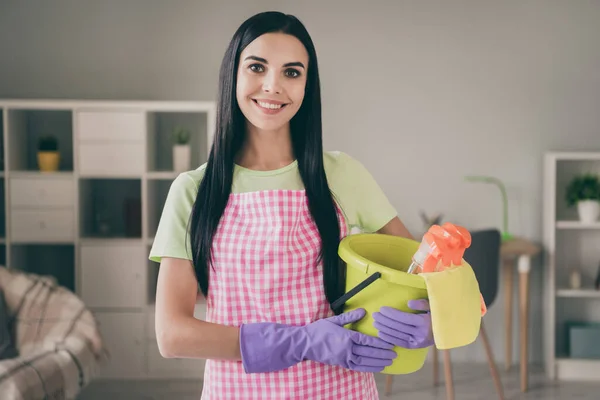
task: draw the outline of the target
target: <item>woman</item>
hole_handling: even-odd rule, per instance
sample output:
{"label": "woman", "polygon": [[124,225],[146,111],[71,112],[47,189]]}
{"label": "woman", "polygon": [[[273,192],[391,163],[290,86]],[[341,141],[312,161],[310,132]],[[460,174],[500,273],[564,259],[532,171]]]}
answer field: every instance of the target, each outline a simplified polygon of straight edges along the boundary
{"label": "woman", "polygon": [[[176,177],[168,196],[149,258],[161,263],[156,297],[156,329],[159,348],[163,357],[207,358],[202,399],[376,399],[378,395],[373,374],[390,365],[396,356],[393,346],[419,347],[432,345],[429,314],[414,315],[387,308],[376,314],[379,339],[346,329],[342,325],[362,319],[364,309],[346,313],[331,309],[331,303],[344,293],[345,274],[337,252],[340,239],[355,225],[367,231],[411,237],[392,206],[365,168],[345,153],[323,152],[322,141],[320,87],[316,52],[308,32],[294,16],[271,12],[255,15],[243,23],[233,37],[222,61],[215,138],[207,164]],[[206,322],[193,317],[198,287],[207,300]],[[427,311],[427,303],[414,306]]]}

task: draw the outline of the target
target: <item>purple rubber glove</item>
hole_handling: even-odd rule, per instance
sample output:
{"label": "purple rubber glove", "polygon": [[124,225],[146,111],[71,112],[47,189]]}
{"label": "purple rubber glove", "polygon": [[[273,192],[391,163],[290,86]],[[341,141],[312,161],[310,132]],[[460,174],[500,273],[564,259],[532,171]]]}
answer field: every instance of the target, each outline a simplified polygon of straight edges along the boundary
{"label": "purple rubber glove", "polygon": [[242,324],[240,331],[240,346],[243,366],[246,373],[256,373],[277,371],[288,368],[304,360],[310,360],[330,365],[336,365],[352,370],[366,372],[380,372],[387,366],[391,365],[396,353],[392,350],[394,346],[379,338],[373,337],[344,328],[346,324],[357,321],[363,318],[365,314],[365,309],[357,309],[340,315],[316,321],[305,326],[294,326],[272,323],[258,323]]}
{"label": "purple rubber glove", "polygon": [[381,307],[380,311],[373,313],[374,325],[379,332],[378,336],[384,340],[399,347],[410,349],[426,348],[435,344],[434,342],[429,302],[423,298],[419,300],[409,300],[408,307],[413,310],[420,311],[426,311],[426,313],[421,313],[415,314],[403,312],[394,308],[388,307]]}

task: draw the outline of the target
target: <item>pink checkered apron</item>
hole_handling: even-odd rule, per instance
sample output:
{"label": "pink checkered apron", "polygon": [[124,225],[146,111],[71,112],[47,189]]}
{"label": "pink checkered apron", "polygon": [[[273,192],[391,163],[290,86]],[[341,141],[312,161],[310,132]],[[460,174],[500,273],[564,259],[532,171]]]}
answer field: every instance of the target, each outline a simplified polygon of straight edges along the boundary
{"label": "pink checkered apron", "polygon": [[[304,190],[272,190],[235,194],[231,195],[216,233],[213,245],[214,265],[210,272],[207,306],[207,321],[230,326],[266,321],[294,325],[304,325],[332,315],[323,290],[322,277],[322,265],[316,261],[321,243],[317,228],[311,217]],[[356,372],[311,361],[304,361],[288,369],[271,373],[245,374],[241,361],[207,360],[202,395],[202,400],[262,400],[275,399],[364,400],[379,399],[373,374]],[[346,227],[345,221],[339,212],[341,226]]]}

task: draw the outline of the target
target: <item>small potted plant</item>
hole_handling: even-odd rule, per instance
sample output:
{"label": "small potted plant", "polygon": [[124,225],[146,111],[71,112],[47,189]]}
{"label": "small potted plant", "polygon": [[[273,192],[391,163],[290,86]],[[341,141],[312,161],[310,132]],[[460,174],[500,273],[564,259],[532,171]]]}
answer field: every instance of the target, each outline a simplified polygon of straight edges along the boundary
{"label": "small potted plant", "polygon": [[41,171],[46,172],[50,172],[57,171],[60,163],[60,154],[58,150],[58,142],[57,138],[51,135],[46,135],[40,137],[38,141],[38,149],[37,156],[38,166]]}
{"label": "small potted plant", "polygon": [[181,127],[177,127],[172,131],[173,149],[173,164],[175,172],[183,172],[190,169],[191,154],[190,143],[190,132],[188,129]]}
{"label": "small potted plant", "polygon": [[600,177],[596,174],[586,173],[575,176],[566,188],[566,199],[568,207],[577,206],[579,218],[582,223],[592,223],[598,220],[600,213]]}

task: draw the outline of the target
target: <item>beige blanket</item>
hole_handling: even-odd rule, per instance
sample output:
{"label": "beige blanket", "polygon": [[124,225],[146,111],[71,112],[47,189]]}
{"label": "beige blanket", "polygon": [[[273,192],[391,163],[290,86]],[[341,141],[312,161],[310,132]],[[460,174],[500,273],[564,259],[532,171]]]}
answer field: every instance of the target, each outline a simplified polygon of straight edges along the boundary
{"label": "beige blanket", "polygon": [[11,319],[10,328],[14,335],[19,355],[16,359],[0,360],[0,398],[14,400],[57,399],[74,399],[97,373],[99,364],[106,355],[102,340],[94,316],[85,306],[81,299],[67,289],[57,285],[53,279],[32,274],[26,274],[0,266],[0,285],[5,297]]}

